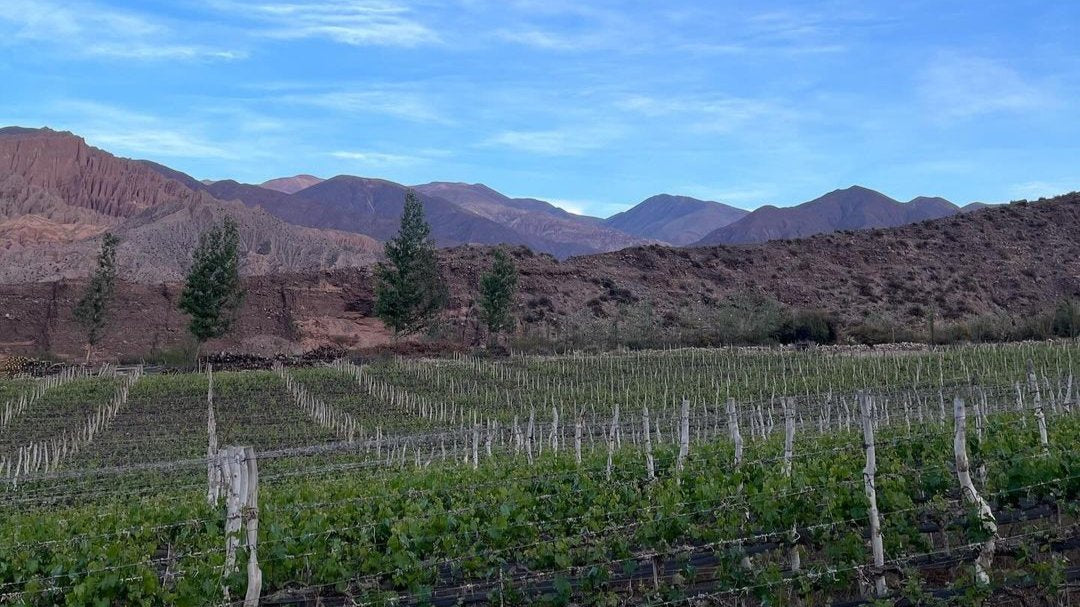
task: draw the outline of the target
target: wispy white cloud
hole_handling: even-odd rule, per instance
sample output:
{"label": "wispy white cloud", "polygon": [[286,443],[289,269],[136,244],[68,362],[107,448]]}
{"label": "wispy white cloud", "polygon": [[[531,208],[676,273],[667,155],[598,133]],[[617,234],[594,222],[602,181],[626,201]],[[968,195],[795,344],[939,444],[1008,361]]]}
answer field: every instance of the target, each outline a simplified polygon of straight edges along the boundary
{"label": "wispy white cloud", "polygon": [[118,107],[85,100],[67,100],[55,103],[51,108],[53,112],[64,117],[54,123],[84,136],[90,144],[102,147],[111,152],[124,155],[135,155],[153,159],[166,158],[189,158],[236,159],[260,154],[257,150],[250,150],[245,146],[214,141],[203,136],[198,129],[190,125],[186,128],[177,128],[176,123],[187,124],[189,121],[174,121]]}
{"label": "wispy white cloud", "polygon": [[761,37],[783,40],[803,41],[821,36],[823,29],[824,21],[821,15],[813,12],[799,10],[788,9],[782,10],[767,11],[751,15],[747,20],[749,34]]}
{"label": "wispy white cloud", "polygon": [[511,198],[528,198],[547,202],[568,212],[578,215],[589,215],[597,217],[605,217],[626,209],[629,205],[625,203],[613,203],[590,199],[571,199],[538,195],[510,195]]}
{"label": "wispy white cloud", "polygon": [[559,198],[549,198],[529,197],[545,201],[568,212],[578,215],[585,215],[588,209],[593,208],[598,204],[592,201],[574,200]]}
{"label": "wispy white cloud", "polygon": [[591,42],[585,38],[536,29],[522,29],[518,30],[504,29],[495,33],[496,38],[503,41],[548,50],[579,50],[591,46]]}
{"label": "wispy white cloud", "polygon": [[1043,197],[1051,197],[1070,192],[1080,190],[1080,184],[1076,181],[1071,182],[1061,181],[1046,181],[1036,180],[1015,184],[1009,188],[1009,194],[1014,199],[1037,199]]}
{"label": "wispy white cloud", "polygon": [[738,187],[720,187],[704,185],[686,185],[676,188],[677,191],[686,195],[700,199],[719,202],[742,208],[752,209],[774,200],[778,193],[776,187],[771,184],[748,184]]}
{"label": "wispy white cloud", "polygon": [[496,30],[493,35],[497,40],[552,51],[597,50],[627,51],[637,53],[649,50],[673,50],[703,54],[732,54],[767,53],[789,55],[835,53],[846,51],[850,47],[837,32],[843,29],[877,22],[863,15],[838,11],[781,10],[743,14],[728,7],[706,5],[687,9],[677,9],[659,5],[646,10],[635,19],[627,19],[625,11],[600,8],[589,3],[535,2],[513,2],[509,5],[520,19],[513,25]]}
{"label": "wispy white cloud", "polygon": [[982,57],[949,53],[940,55],[922,72],[918,84],[920,94],[932,115],[939,119],[964,119],[986,114],[1001,112],[1024,112],[1035,111],[1056,106],[1059,102],[1045,84],[1029,80],[1014,69],[1002,63]]}
{"label": "wispy white cloud", "polygon": [[321,38],[348,45],[361,46],[369,45],[410,47],[440,42],[439,34],[422,23],[411,8],[401,3],[388,0],[365,0],[270,2],[248,2],[240,0],[218,0],[213,6],[237,15],[241,18],[257,22],[261,28],[257,33],[269,37],[283,39]]}
{"label": "wispy white cloud", "polygon": [[185,132],[159,127],[145,127],[120,130],[89,128],[84,131],[86,137],[89,142],[107,149],[129,154],[133,153],[157,157],[190,158],[210,158],[233,159],[239,156],[216,145]]}
{"label": "wispy white cloud", "polygon": [[86,45],[83,49],[90,54],[108,57],[143,60],[194,60],[198,59],[215,60],[233,60],[242,59],[248,56],[247,51],[218,49],[203,46],[175,44],[169,45],[158,45],[150,43],[111,43],[103,42]]}
{"label": "wispy white cloud", "polygon": [[448,123],[452,122],[443,116],[423,97],[405,87],[391,87],[352,91],[304,92],[281,95],[278,99],[284,102],[311,106],[343,113],[381,114],[416,122]]}
{"label": "wispy white cloud", "polygon": [[621,136],[622,129],[614,125],[608,126],[589,126],[578,128],[567,127],[549,130],[507,130],[496,134],[482,143],[486,146],[503,147],[537,154],[558,156],[563,155],[572,155],[605,147]]}
{"label": "wispy white cloud", "polygon": [[615,106],[621,110],[652,118],[680,116],[679,123],[694,131],[715,134],[729,133],[752,125],[758,133],[798,121],[804,117],[803,113],[776,101],[720,95],[654,96],[636,94],[623,97],[615,101]]}
{"label": "wispy white cloud", "polygon": [[767,10],[747,15],[734,28],[742,42],[755,50],[790,55],[835,53],[844,52],[861,42],[867,33],[880,31],[896,24],[898,20],[892,13],[875,14],[872,6],[865,3],[821,3],[812,7],[788,7],[776,10]]}
{"label": "wispy white cloud", "polygon": [[386,166],[392,166],[414,164],[425,159],[418,156],[387,153],[371,151],[336,151],[329,154],[329,155],[336,158],[345,160],[354,161],[359,164],[367,165]]}
{"label": "wispy white cloud", "polygon": [[503,25],[493,31],[491,38],[500,43],[508,43],[542,50],[561,51],[609,50],[638,48],[656,38],[646,34],[649,28],[645,20],[628,18],[626,12],[602,6],[598,3],[551,0],[535,1],[527,0],[498,3],[506,14]]}
{"label": "wispy white cloud", "polygon": [[88,2],[55,2],[51,0],[6,0],[0,14],[0,46],[28,43],[53,46],[74,55],[137,60],[231,60],[247,57],[246,51],[202,43],[185,37],[186,31],[180,31],[163,21],[143,14],[116,10]]}
{"label": "wispy white cloud", "polygon": [[639,29],[635,26],[626,26],[621,28],[608,24],[597,24],[590,27],[567,31],[560,31],[535,25],[524,25],[498,29],[493,34],[494,40],[544,50],[565,52],[572,51],[587,51],[603,49],[626,48],[626,39],[633,36],[627,29]]}

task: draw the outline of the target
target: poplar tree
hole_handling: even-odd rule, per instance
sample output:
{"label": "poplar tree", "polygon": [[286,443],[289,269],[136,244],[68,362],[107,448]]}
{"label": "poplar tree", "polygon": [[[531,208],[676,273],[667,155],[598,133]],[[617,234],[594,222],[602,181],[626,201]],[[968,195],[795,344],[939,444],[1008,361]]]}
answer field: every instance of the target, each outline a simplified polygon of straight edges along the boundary
{"label": "poplar tree", "polygon": [[93,349],[99,343],[108,319],[108,307],[113,295],[116,272],[115,257],[119,239],[107,231],[103,236],[100,250],[97,259],[97,267],[90,279],[85,292],[74,308],[74,317],[86,332],[86,362],[90,361]]}
{"label": "poplar tree", "polygon": [[231,329],[244,296],[239,275],[239,236],[237,224],[227,216],[222,223],[201,234],[179,303],[180,310],[191,316],[189,330],[196,339],[200,348],[206,340],[223,336]]}
{"label": "poplar tree", "polygon": [[513,329],[512,305],[513,299],[516,292],[518,275],[517,270],[510,256],[503,249],[495,249],[491,269],[480,278],[480,307],[481,319],[491,335],[496,335],[501,332]]}
{"label": "poplar tree", "polygon": [[413,191],[409,190],[406,194],[400,228],[396,237],[388,241],[384,247],[386,260],[375,267],[376,289],[375,313],[397,336],[415,333],[426,327],[438,312],[446,307],[449,297],[448,287],[439,270],[434,243],[430,239],[431,227],[425,220],[423,204]]}

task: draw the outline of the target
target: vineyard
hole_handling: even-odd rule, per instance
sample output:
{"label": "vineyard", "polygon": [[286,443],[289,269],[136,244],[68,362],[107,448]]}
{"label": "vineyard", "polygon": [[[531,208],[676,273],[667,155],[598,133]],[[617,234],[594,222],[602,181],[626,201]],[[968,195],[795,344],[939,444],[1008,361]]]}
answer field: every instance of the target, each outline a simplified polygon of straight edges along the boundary
{"label": "vineyard", "polygon": [[148,373],[129,367],[0,381],[0,605],[868,605],[875,604],[1080,605],[1080,418],[1073,378],[1080,373],[1080,343],[1058,342],[903,352],[815,352],[694,349],[549,357],[396,359],[234,372]]}

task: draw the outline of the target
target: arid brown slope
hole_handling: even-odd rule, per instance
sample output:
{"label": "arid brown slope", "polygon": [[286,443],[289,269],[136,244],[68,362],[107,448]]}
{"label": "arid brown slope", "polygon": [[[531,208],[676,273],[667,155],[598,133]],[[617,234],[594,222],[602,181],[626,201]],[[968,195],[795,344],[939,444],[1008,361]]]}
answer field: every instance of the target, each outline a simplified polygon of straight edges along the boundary
{"label": "arid brown slope", "polygon": [[262,183],[260,187],[288,194],[292,194],[323,181],[321,178],[306,174],[301,174],[290,177],[275,178]]}
{"label": "arid brown slope", "polygon": [[[292,224],[319,230],[333,230],[352,233],[380,240],[388,240],[397,232],[407,187],[390,181],[343,175],[321,181],[292,194],[226,179],[198,187],[219,200],[238,201],[252,207],[260,207],[270,214]],[[438,196],[419,191],[434,240],[441,246],[452,246],[467,243],[490,244],[504,243],[525,245],[535,250],[562,256],[591,253],[619,248],[615,246],[595,248],[583,243],[590,241],[583,238],[551,238],[531,225],[502,222]],[[621,234],[623,247],[640,241]],[[167,176],[178,172],[157,165]],[[194,179],[180,173],[178,178]]]}
{"label": "arid brown slope", "polygon": [[88,145],[73,134],[42,129],[0,128],[0,282],[11,283],[53,280],[87,275],[100,233],[109,229],[122,238],[117,257],[121,275],[131,280],[152,282],[179,279],[185,270],[199,232],[228,215],[240,224],[244,272],[250,274],[313,270],[369,264],[376,258],[380,245],[366,236],[293,226],[261,210],[219,200],[206,191],[204,185],[177,171],[149,162],[123,159]]}
{"label": "arid brown slope", "polygon": [[713,299],[741,292],[762,292],[795,307],[825,309],[852,323],[870,314],[882,314],[902,321],[912,305],[934,310],[943,319],[956,319],[977,314],[1001,312],[1020,313],[1042,309],[1064,297],[1080,296],[1080,195],[1075,193],[1046,201],[1011,205],[896,228],[834,233],[799,240],[775,241],[761,245],[706,247],[678,250],[655,247],[629,250],[580,260],[573,271],[584,276],[606,276],[638,297],[652,296],[671,305]]}
{"label": "arid brown slope", "polygon": [[120,158],[86,144],[84,140],[69,133],[42,129],[2,128],[0,132],[0,178],[22,185],[27,196],[4,201],[18,210],[32,193],[43,191],[56,196],[63,204],[86,209],[108,217],[127,218],[151,207],[174,202],[191,202],[196,195],[182,184],[169,179],[140,163]]}
{"label": "arid brown slope", "polygon": [[[371,290],[366,273],[359,270],[341,270],[332,272],[250,277],[244,281],[246,290],[242,314],[228,339],[209,342],[204,349],[209,352],[225,349],[266,355],[310,350],[320,345],[338,343],[380,344],[389,341],[389,335],[378,321],[368,317]],[[74,358],[78,357],[83,334],[71,315],[84,285],[83,280],[0,286],[0,353],[25,352],[29,353],[50,352]],[[115,358],[149,355],[188,343],[187,318],[176,309],[182,286],[172,281],[155,284],[120,282],[111,311],[110,325],[101,348],[102,357]]]}
{"label": "arid brown slope", "polygon": [[692,244],[714,230],[729,225],[747,215],[748,211],[717,202],[705,201],[683,196],[661,194],[649,198],[629,209],[603,220],[605,225],[640,237],[653,239],[679,246]]}
{"label": "arid brown slope", "polygon": [[633,236],[623,231],[609,227],[599,218],[573,214],[544,201],[527,198],[510,198],[482,184],[473,184],[442,182],[434,182],[413,187],[417,192],[447,200],[465,209],[516,231],[552,243],[549,247],[540,250],[560,256],[587,254],[617,250],[636,245],[647,244],[656,240]]}
{"label": "arid brown slope", "polygon": [[[519,318],[532,306],[545,309],[546,322],[560,323],[581,312],[611,315],[622,302],[651,301],[659,317],[742,293],[761,293],[798,308],[818,308],[832,312],[848,326],[878,314],[903,322],[924,322],[911,316],[913,308],[933,309],[943,321],[956,320],[980,314],[1002,312],[1017,315],[1044,309],[1065,297],[1080,297],[1080,193],[1034,203],[1019,203],[897,228],[828,234],[795,241],[776,241],[760,245],[680,249],[652,246],[558,262],[549,256],[516,251],[520,271]],[[344,270],[327,273],[252,278],[238,335],[212,347],[261,351],[335,343],[355,347],[383,344],[389,338],[370,314],[372,294],[368,270]],[[0,351],[31,352],[46,350],[77,357],[81,349],[79,332],[70,319],[70,308],[80,285],[69,283],[0,286]],[[106,337],[105,350],[114,354],[135,354],[180,343],[185,321],[175,310],[176,285],[136,285],[122,284],[116,319]],[[472,299],[479,276],[490,263],[487,247],[461,247],[443,252],[443,262],[453,290],[451,317],[460,317]]]}
{"label": "arid brown slope", "polygon": [[869,188],[854,186],[834,191],[811,201],[789,207],[764,206],[734,222],[713,231],[699,240],[695,245],[740,244],[759,243],[777,239],[799,238],[835,231],[894,227],[931,219],[946,217],[960,212],[960,208],[945,199],[933,197],[918,197],[904,204]]}

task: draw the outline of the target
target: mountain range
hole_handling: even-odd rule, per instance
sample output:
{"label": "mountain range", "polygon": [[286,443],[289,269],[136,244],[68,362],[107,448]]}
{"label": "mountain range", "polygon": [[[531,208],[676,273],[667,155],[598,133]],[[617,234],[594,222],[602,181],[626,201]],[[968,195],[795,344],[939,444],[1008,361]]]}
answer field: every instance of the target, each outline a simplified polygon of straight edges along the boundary
{"label": "mountain range", "polygon": [[74,135],[43,129],[0,128],[0,282],[52,280],[86,274],[100,234],[108,230],[121,237],[117,261],[123,273],[131,279],[149,283],[181,277],[199,233],[228,214],[239,224],[245,274],[256,274],[336,268],[370,264],[380,251],[377,241],[363,234],[315,230],[283,221],[264,210],[233,202],[223,201],[188,183],[197,181],[157,164],[122,159],[92,147]]}
{"label": "mountain range", "polygon": [[[155,161],[123,159],[91,146],[73,133],[8,126],[0,130],[0,282],[40,281],[84,275],[97,236],[108,229],[118,233],[123,243],[119,250],[120,269],[135,280],[150,282],[180,278],[198,233],[228,213],[241,225],[245,274],[263,274],[368,265],[378,258],[382,243],[396,232],[408,186],[384,180],[345,175],[324,179],[310,175],[283,177],[255,185],[230,180],[202,181]],[[800,238],[825,232],[895,226],[948,216],[966,210],[944,199],[920,197],[904,204],[867,188],[854,186],[793,207],[763,207],[751,212],[722,203],[666,194],[657,195],[607,219],[574,214],[543,200],[509,197],[482,184],[435,182],[410,186],[423,201],[435,243],[440,246],[517,244],[561,259],[653,244],[677,246],[756,243],[776,239]]]}
{"label": "mountain range", "polygon": [[711,203],[684,196],[661,194],[649,198],[628,210],[616,214],[605,220],[607,226],[642,237],[655,239],[675,245],[689,245],[720,228],[737,222],[748,215],[748,211],[720,203]]}
{"label": "mountain range", "polygon": [[[1031,203],[1020,202],[894,228],[838,232],[748,246],[671,247],[650,245],[560,261],[516,247],[508,248],[520,273],[514,313],[524,336],[558,335],[601,342],[614,333],[633,335],[646,330],[693,339],[703,327],[749,328],[761,297],[798,310],[818,310],[834,318],[840,335],[890,335],[889,331],[927,331],[932,318],[941,332],[952,327],[957,337],[998,339],[1068,299],[1080,298],[1080,192]],[[248,352],[271,356],[286,352],[300,353],[320,347],[380,348],[396,342],[373,313],[375,285],[370,267],[243,277],[246,295],[235,329],[225,338],[207,343],[208,351]],[[0,353],[46,353],[74,358],[83,354],[85,334],[71,314],[85,287],[85,278],[45,283],[0,284]],[[98,350],[107,358],[153,355],[183,345],[189,319],[176,308],[181,286],[176,280],[141,284],[122,276],[110,309],[110,325]],[[479,277],[491,264],[491,247],[460,246],[439,251],[439,259],[452,294],[444,319],[452,340],[474,338]]]}
{"label": "mountain range", "polygon": [[856,230],[897,226],[950,216],[961,212],[962,208],[940,197],[918,197],[906,202],[900,202],[873,190],[858,185],[833,191],[818,198],[795,206],[780,208],[769,205],[761,207],[735,221],[711,231],[694,244],[701,246],[720,244],[745,244],[765,242],[771,240],[800,238],[840,230]]}

